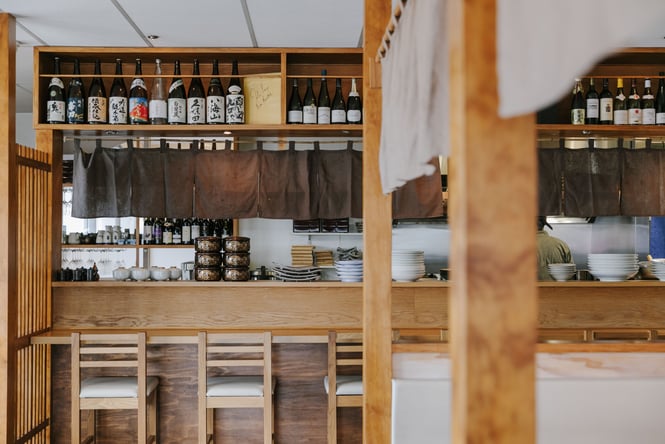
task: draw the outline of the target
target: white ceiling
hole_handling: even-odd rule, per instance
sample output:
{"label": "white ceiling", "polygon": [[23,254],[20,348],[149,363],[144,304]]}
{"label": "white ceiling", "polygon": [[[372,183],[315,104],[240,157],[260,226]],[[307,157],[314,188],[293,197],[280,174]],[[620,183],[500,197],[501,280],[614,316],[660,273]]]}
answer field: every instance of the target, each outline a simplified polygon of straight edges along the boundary
{"label": "white ceiling", "polygon": [[[16,16],[17,62],[17,113],[32,113],[33,46],[96,46],[175,47],[361,47],[364,5],[363,0],[97,0],[0,0],[0,10]],[[147,35],[158,35],[158,40],[148,40]]]}
{"label": "white ceiling", "polygon": [[[0,0],[0,10],[15,15],[17,23],[17,113],[28,113],[32,111],[33,46],[45,45],[54,46],[217,47],[362,47],[364,0]],[[652,40],[644,42],[640,46],[664,46],[663,36],[654,36]],[[158,40],[148,40],[147,35],[158,35]],[[393,9],[399,0],[386,0],[391,1]]]}

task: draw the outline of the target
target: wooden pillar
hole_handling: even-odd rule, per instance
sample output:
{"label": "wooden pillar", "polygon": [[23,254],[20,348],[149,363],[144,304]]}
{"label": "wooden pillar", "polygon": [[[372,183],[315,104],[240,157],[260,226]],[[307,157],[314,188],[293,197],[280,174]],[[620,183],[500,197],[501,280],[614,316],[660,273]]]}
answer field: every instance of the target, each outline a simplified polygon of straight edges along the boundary
{"label": "wooden pillar", "polygon": [[391,196],[382,194],[379,172],[379,149],[381,125],[381,90],[377,81],[379,65],[374,61],[391,13],[391,0],[365,0],[364,18],[363,93],[363,182],[364,252],[363,321],[364,361],[363,366],[364,393],[363,408],[363,442],[382,444],[390,442],[391,398],[391,266],[392,213]]}
{"label": "wooden pillar", "polygon": [[452,239],[451,262],[451,350],[453,362],[453,443],[528,444],[535,442],[534,356],[537,318],[537,303],[535,247],[537,186],[536,173],[535,122],[533,115],[504,119],[498,117],[496,26],[497,0],[449,0],[448,27],[451,45],[451,121],[452,155],[450,211],[449,216]]}
{"label": "wooden pillar", "polygon": [[17,195],[15,127],[16,104],[16,55],[15,18],[6,13],[0,13],[0,191],[1,195],[0,200],[0,442],[13,442],[16,410],[15,385],[16,357],[14,351],[14,344],[16,337],[16,297],[17,279],[16,256]]}

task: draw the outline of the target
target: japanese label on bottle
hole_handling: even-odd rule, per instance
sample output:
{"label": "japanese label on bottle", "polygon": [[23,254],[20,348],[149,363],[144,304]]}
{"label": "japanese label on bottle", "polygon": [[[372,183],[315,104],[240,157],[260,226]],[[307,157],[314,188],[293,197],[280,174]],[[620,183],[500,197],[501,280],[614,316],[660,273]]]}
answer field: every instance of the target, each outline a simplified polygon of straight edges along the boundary
{"label": "japanese label on bottle", "polygon": [[646,109],[642,109],[642,121],[641,123],[645,125],[654,125],[656,122],[656,115],[655,108],[644,108]]}
{"label": "japanese label on bottle", "polygon": [[146,97],[130,97],[129,102],[129,114],[132,122],[137,123],[148,123],[148,101]]}
{"label": "japanese label on bottle", "polygon": [[586,104],[586,117],[590,119],[599,117],[599,100],[597,99],[587,99]]}
{"label": "japanese label on bottle", "polygon": [[230,93],[226,96],[226,123],[233,124],[244,123],[244,95],[236,93],[237,86],[233,86],[229,88]]}
{"label": "japanese label on bottle", "polygon": [[638,124],[636,125],[642,124],[642,110],[639,108],[631,108],[633,109],[629,109],[628,116],[628,123],[631,124]]}
{"label": "japanese label on bottle", "polygon": [[201,124],[205,123],[206,102],[205,98],[199,97],[191,97],[187,99],[187,124]]}
{"label": "japanese label on bottle", "polygon": [[225,119],[225,98],[222,96],[208,96],[206,99],[206,115],[207,123],[224,123]]}
{"label": "japanese label on bottle", "polygon": [[290,123],[303,123],[303,111],[299,110],[289,110],[287,116],[287,122]]}
{"label": "japanese label on bottle", "polygon": [[328,107],[318,107],[317,112],[317,122],[320,124],[330,124],[331,120],[331,109]]}
{"label": "japanese label on bottle", "polygon": [[134,78],[132,82],[130,88],[130,90],[136,88],[134,87],[139,87],[147,91],[147,89],[144,80],[141,78]]}
{"label": "japanese label on bottle", "polygon": [[611,122],[613,117],[613,98],[604,98],[600,100],[600,121],[605,122]]}
{"label": "japanese label on bottle", "polygon": [[127,99],[124,97],[109,97],[109,124],[127,124]]}
{"label": "japanese label on bottle", "polygon": [[167,119],[167,102],[164,100],[150,100],[149,105],[149,117],[152,119]]}
{"label": "japanese label on bottle", "polygon": [[84,112],[84,102],[83,98],[79,97],[73,97],[68,99],[67,106],[67,121],[70,123],[83,123],[85,119]]}
{"label": "japanese label on bottle", "polygon": [[571,123],[575,125],[581,125],[585,123],[585,110],[583,109],[577,109],[577,108],[571,110]]}
{"label": "japanese label on bottle", "polygon": [[617,125],[628,124],[628,111],[626,110],[614,110],[614,124]]}
{"label": "japanese label on bottle", "polygon": [[315,106],[304,106],[303,109],[303,123],[306,124],[316,124],[317,122],[317,107]]}
{"label": "japanese label on bottle", "polygon": [[183,98],[168,98],[168,123],[186,123],[186,100]]}
{"label": "japanese label on bottle", "polygon": [[104,97],[94,96],[88,98],[88,121],[94,123],[107,123],[107,99]]}
{"label": "japanese label on bottle", "polygon": [[64,101],[49,100],[47,103],[47,122],[63,122],[64,124],[65,118],[65,105]]}

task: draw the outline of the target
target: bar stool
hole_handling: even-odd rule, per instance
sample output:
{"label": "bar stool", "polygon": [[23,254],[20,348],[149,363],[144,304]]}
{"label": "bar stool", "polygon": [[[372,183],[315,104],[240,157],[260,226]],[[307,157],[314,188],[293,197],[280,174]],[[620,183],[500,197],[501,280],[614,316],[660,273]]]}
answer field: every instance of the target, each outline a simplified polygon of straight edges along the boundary
{"label": "bar stool", "polygon": [[81,444],[81,410],[87,410],[87,434],[84,442],[95,442],[97,410],[130,409],[137,410],[137,443],[142,444],[157,442],[157,389],[159,382],[158,378],[146,376],[146,334],[142,332],[129,334],[89,334],[71,333],[71,435],[73,444]]}
{"label": "bar stool", "polygon": [[[272,375],[272,336],[270,332],[260,333],[215,333],[199,332],[198,342],[198,444],[214,443],[214,409],[223,408],[263,408],[263,444],[272,444],[274,429],[273,396],[276,381]],[[246,368],[252,368],[251,372]],[[242,366],[245,370],[241,371]]]}
{"label": "bar stool", "polygon": [[[337,407],[362,407],[363,395],[362,366],[362,357],[363,349],[361,333],[338,333],[331,330],[328,334],[328,374],[324,378],[324,385],[328,398],[327,425],[327,444],[333,444],[337,442]],[[335,387],[334,392],[330,387]]]}

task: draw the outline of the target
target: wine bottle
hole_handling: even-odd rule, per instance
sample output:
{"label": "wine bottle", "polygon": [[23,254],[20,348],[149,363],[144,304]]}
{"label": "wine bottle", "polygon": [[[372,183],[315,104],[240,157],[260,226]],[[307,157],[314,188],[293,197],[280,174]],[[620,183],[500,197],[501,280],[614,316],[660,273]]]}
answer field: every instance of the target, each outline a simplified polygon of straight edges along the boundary
{"label": "wine bottle", "polygon": [[581,79],[577,78],[575,80],[575,86],[573,92],[573,96],[571,106],[571,123],[575,125],[585,124],[585,119],[586,107],[584,98],[582,90],[582,86]]}
{"label": "wine bottle", "polygon": [[195,243],[194,242],[196,238],[201,236],[201,228],[200,219],[196,218],[194,218],[191,223],[191,243]]}
{"label": "wine bottle", "polygon": [[173,244],[182,244],[182,223],[180,219],[173,219]]}
{"label": "wine bottle", "polygon": [[342,94],[342,86],[341,79],[337,78],[336,81],[336,88],[335,93],[332,104],[331,111],[331,123],[336,124],[346,124],[346,108],[344,100]]}
{"label": "wine bottle", "polygon": [[351,124],[358,124],[362,123],[362,102],[359,93],[357,92],[356,79],[353,77],[352,82],[351,91],[350,91],[347,102],[347,122]]}
{"label": "wine bottle", "polygon": [[656,121],[656,116],[655,101],[654,96],[651,89],[651,79],[645,79],[644,92],[641,99],[642,120],[642,124],[647,125],[655,125]]}
{"label": "wine bottle", "polygon": [[142,66],[140,58],[137,57],[135,67],[135,76],[132,82],[130,90],[129,107],[130,124],[147,124],[149,121],[149,108],[147,87],[143,78],[142,77]]}
{"label": "wine bottle", "polygon": [[219,76],[218,59],[213,60],[212,76],[208,87],[206,101],[206,121],[210,124],[220,124],[225,122],[225,99],[223,86]]}
{"label": "wine bottle", "polygon": [[65,122],[65,95],[64,84],[60,77],[60,57],[54,57],[54,76],[51,78],[48,89],[47,109],[46,122],[52,124],[59,124]]}
{"label": "wine bottle", "polygon": [[292,124],[299,124],[303,123],[303,105],[299,94],[298,87],[298,83],[297,79],[293,79],[291,95],[289,101],[287,112],[287,123]]}
{"label": "wine bottle", "polygon": [[244,96],[238,75],[238,64],[237,60],[233,60],[232,65],[232,73],[233,77],[230,80],[228,91],[226,98],[226,123],[231,124],[240,124],[244,123],[245,117],[244,100]]}
{"label": "wine bottle", "polygon": [[642,123],[642,117],[641,108],[640,97],[637,91],[636,79],[633,78],[631,84],[631,89],[628,98],[627,109],[628,107],[628,123],[632,125],[636,124],[638,125]]}
{"label": "wine bottle", "polygon": [[588,91],[585,98],[586,102],[586,124],[598,124],[599,120],[599,98],[598,93],[595,88],[594,78],[591,78]]}
{"label": "wine bottle", "polygon": [[318,98],[317,119],[318,124],[331,124],[331,107],[330,100],[328,92],[326,74],[327,76],[327,70],[323,69],[321,72],[322,77],[321,80],[319,94]]}
{"label": "wine bottle", "polygon": [[599,98],[600,107],[599,118],[600,116],[599,123],[602,124],[613,124],[613,101],[614,99],[608,87],[609,83],[606,77],[603,81],[603,86]]}
{"label": "wine bottle", "polygon": [[303,101],[303,124],[317,124],[317,104],[316,99],[313,92],[313,83],[311,78],[307,78],[307,86]]}
{"label": "wine bottle", "polygon": [[155,218],[153,225],[153,244],[159,245],[163,244],[163,223],[160,218]]}
{"label": "wine bottle", "polygon": [[183,220],[182,225],[182,243],[185,244],[191,244],[192,242],[192,235],[191,226],[192,224],[190,219],[188,218],[187,218]]}
{"label": "wine bottle", "polygon": [[205,115],[206,109],[206,102],[205,93],[200,76],[199,63],[198,59],[194,59],[193,74],[189,87],[187,97],[187,124],[206,124],[206,119]]}
{"label": "wine bottle", "polygon": [[143,236],[142,243],[146,245],[149,245],[153,243],[153,237],[152,239],[153,231],[153,222],[152,218],[149,217],[144,220],[143,229]]}
{"label": "wine bottle", "polygon": [[179,60],[175,60],[174,77],[169,88],[168,99],[168,124],[184,124],[187,122],[186,117],[186,94],[183,82],[181,78],[180,64]]}
{"label": "wine bottle", "polygon": [[107,99],[104,84],[100,76],[101,74],[101,63],[99,59],[95,60],[94,76],[88,94],[87,105],[88,123],[93,124],[103,124],[107,123]]}
{"label": "wine bottle", "polygon": [[80,75],[80,66],[79,59],[74,59],[74,65],[73,76],[69,83],[68,88],[66,112],[67,114],[67,123],[74,124],[78,124],[85,123],[85,94],[84,85]]}
{"label": "wine bottle", "polygon": [[109,111],[108,114],[108,123],[113,124],[127,124],[128,103],[127,102],[127,92],[123,77],[122,68],[122,63],[121,59],[116,59],[115,76],[113,80],[108,100]]}
{"label": "wine bottle", "polygon": [[658,91],[656,97],[656,125],[665,125],[665,72],[659,72],[659,80]]}
{"label": "wine bottle", "polygon": [[155,76],[151,90],[151,96],[149,102],[149,119],[151,124],[166,124],[167,122],[168,109],[167,102],[167,97],[165,89],[164,79],[162,76],[161,63],[161,59],[155,59]]}
{"label": "wine bottle", "polygon": [[173,243],[173,224],[171,220],[172,219],[165,218],[163,224],[162,243],[166,245],[174,244]]}
{"label": "wine bottle", "polygon": [[613,119],[615,125],[623,125],[628,123],[628,119],[627,102],[625,94],[624,96],[623,83],[623,79],[618,77],[617,82],[617,90],[616,95],[614,100],[613,113],[614,111]]}

